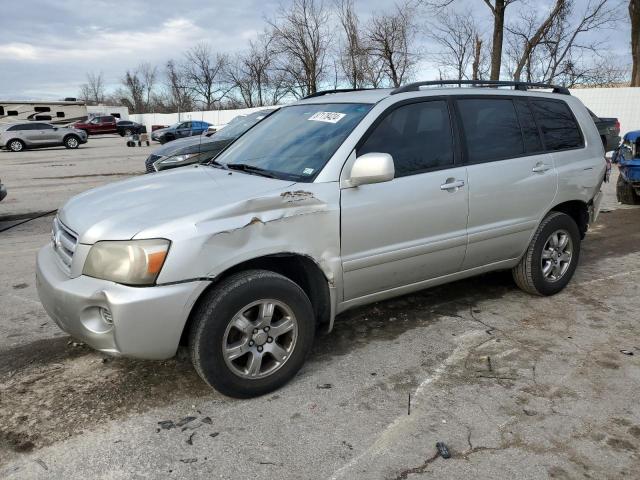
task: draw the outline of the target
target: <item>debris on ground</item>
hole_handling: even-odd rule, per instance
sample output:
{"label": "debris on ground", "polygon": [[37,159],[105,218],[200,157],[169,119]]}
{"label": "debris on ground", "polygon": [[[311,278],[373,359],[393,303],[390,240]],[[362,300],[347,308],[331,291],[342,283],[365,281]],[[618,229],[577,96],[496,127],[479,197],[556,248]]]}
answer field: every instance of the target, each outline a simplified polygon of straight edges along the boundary
{"label": "debris on ground", "polygon": [[212,432],[214,433],[210,433],[209,436],[213,438],[217,437],[219,434],[219,432]]}
{"label": "debris on ground", "polygon": [[440,456],[445,459],[447,459],[451,458],[451,454],[447,446],[444,442],[436,442],[436,447]]}
{"label": "debris on ground", "polygon": [[180,459],[181,462],[187,464],[197,462],[197,458],[189,458],[185,459]]}
{"label": "debris on ground", "polygon": [[635,354],[633,352],[628,350],[623,349],[619,351],[625,355],[632,356]]}
{"label": "debris on ground", "polygon": [[188,416],[183,418],[174,425],[177,427],[182,427],[196,419],[196,417],[192,416]]}
{"label": "debris on ground", "polygon": [[164,420],[166,421],[162,421],[158,422],[158,424],[161,428],[165,430],[169,430],[176,427],[173,421],[169,420]]}
{"label": "debris on ground", "polygon": [[317,389],[330,389],[332,388],[332,384],[328,383],[324,383],[326,384],[319,384],[317,385]]}
{"label": "debris on ground", "polygon": [[187,444],[189,445],[193,445],[193,437],[195,436],[196,432],[193,432],[188,438],[186,441]]}
{"label": "debris on ground", "polygon": [[203,423],[211,425],[212,424],[212,420],[209,416],[202,418],[201,421]]}

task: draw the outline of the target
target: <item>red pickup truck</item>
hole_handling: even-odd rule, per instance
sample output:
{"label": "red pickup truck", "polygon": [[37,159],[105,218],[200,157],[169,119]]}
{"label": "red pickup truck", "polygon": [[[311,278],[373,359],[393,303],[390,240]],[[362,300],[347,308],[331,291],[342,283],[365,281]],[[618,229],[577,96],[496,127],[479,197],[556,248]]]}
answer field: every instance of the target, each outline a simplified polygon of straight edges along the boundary
{"label": "red pickup truck", "polygon": [[85,122],[81,121],[74,124],[74,128],[86,131],[88,135],[97,134],[118,133],[116,118],[113,116],[100,116],[92,118],[91,120]]}

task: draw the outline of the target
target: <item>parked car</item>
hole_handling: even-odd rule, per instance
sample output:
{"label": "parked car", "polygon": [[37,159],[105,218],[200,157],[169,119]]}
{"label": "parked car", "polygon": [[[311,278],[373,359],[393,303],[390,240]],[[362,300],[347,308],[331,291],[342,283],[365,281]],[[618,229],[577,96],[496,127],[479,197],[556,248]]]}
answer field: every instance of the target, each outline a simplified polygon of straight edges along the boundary
{"label": "parked car", "polygon": [[199,136],[180,139],[158,148],[145,160],[145,167],[147,173],[169,169],[197,163],[205,163],[216,157],[226,147],[258,122],[274,111],[276,109],[266,109],[246,115],[237,116],[226,126],[217,132],[207,133]]}
{"label": "parked car", "polygon": [[146,127],[139,123],[127,120],[121,120],[116,122],[116,129],[118,133],[121,137],[130,136],[134,134],[146,133]]}
{"label": "parked car", "polygon": [[208,129],[210,125],[209,123],[201,121],[183,121],[166,128],[158,129],[152,132],[151,136],[152,140],[160,142],[162,144],[172,141],[179,138],[187,137],[196,135],[200,135]]}
{"label": "parked car", "polygon": [[114,116],[109,115],[107,116],[99,116],[86,121],[76,122],[73,127],[84,131],[89,135],[101,134],[118,133],[117,120]]}
{"label": "parked car", "polygon": [[0,145],[14,152],[19,152],[29,148],[39,148],[64,145],[66,148],[73,149],[78,148],[79,145],[87,142],[87,135],[84,131],[69,127],[61,127],[52,125],[48,123],[31,121],[25,122],[0,125]]}
{"label": "parked car", "polygon": [[620,132],[620,123],[618,119],[613,117],[607,118],[598,117],[590,110],[588,110],[598,130],[606,152],[611,151],[618,147],[621,141]]}
{"label": "parked car", "polygon": [[614,153],[612,159],[613,163],[617,163],[619,168],[619,174],[616,188],[617,200],[624,204],[636,205],[640,203],[640,131],[633,131],[626,134],[620,147]]}
{"label": "parked car", "polygon": [[173,357],[182,338],[188,344],[195,369],[208,384],[229,396],[248,397],[263,394],[282,386],[298,372],[309,353],[317,330],[331,331],[336,314],[351,308],[490,271],[511,269],[517,286],[534,295],[552,295],[564,289],[578,265],[581,241],[599,211],[605,164],[600,136],[585,106],[562,87],[535,92],[522,82],[453,82],[482,88],[434,88],[436,82],[418,82],[398,88],[345,92],[321,92],[274,112],[239,138],[212,162],[108,184],[77,196],[60,209],[53,225],[53,241],[38,252],[36,288],[47,312],[63,330],[102,352],[151,359]]}
{"label": "parked car", "polygon": [[7,192],[6,188],[4,184],[3,185],[0,178],[0,201],[1,201],[7,196]]}

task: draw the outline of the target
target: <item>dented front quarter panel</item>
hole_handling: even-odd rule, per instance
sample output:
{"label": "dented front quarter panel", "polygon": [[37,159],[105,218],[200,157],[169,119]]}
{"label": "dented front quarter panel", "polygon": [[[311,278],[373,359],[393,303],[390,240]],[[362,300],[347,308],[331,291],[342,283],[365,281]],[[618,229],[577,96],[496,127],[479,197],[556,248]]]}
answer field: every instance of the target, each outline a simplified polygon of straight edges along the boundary
{"label": "dented front quarter panel", "polygon": [[268,255],[297,254],[311,258],[322,270],[331,289],[335,292],[336,283],[341,283],[341,271],[339,235],[339,206],[340,190],[337,182],[303,183],[295,184],[248,199],[221,205],[198,216],[191,216],[189,221],[171,222],[138,232],[136,238],[166,237],[172,241],[170,252],[158,280],[159,284],[202,278],[213,279],[228,269],[243,262]]}

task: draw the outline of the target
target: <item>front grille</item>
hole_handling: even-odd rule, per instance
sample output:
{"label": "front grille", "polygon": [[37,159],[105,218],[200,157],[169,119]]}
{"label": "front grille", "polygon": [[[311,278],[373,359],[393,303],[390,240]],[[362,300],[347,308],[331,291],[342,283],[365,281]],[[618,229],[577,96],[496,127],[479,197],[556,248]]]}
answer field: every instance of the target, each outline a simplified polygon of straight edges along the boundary
{"label": "front grille", "polygon": [[156,171],[153,165],[154,161],[155,162],[162,157],[158,155],[151,154],[146,160],[145,163],[146,169],[146,173],[152,173]]}
{"label": "front grille", "polygon": [[77,235],[55,217],[53,222],[52,235],[52,240],[53,248],[67,273],[70,273],[71,266],[77,243]]}

